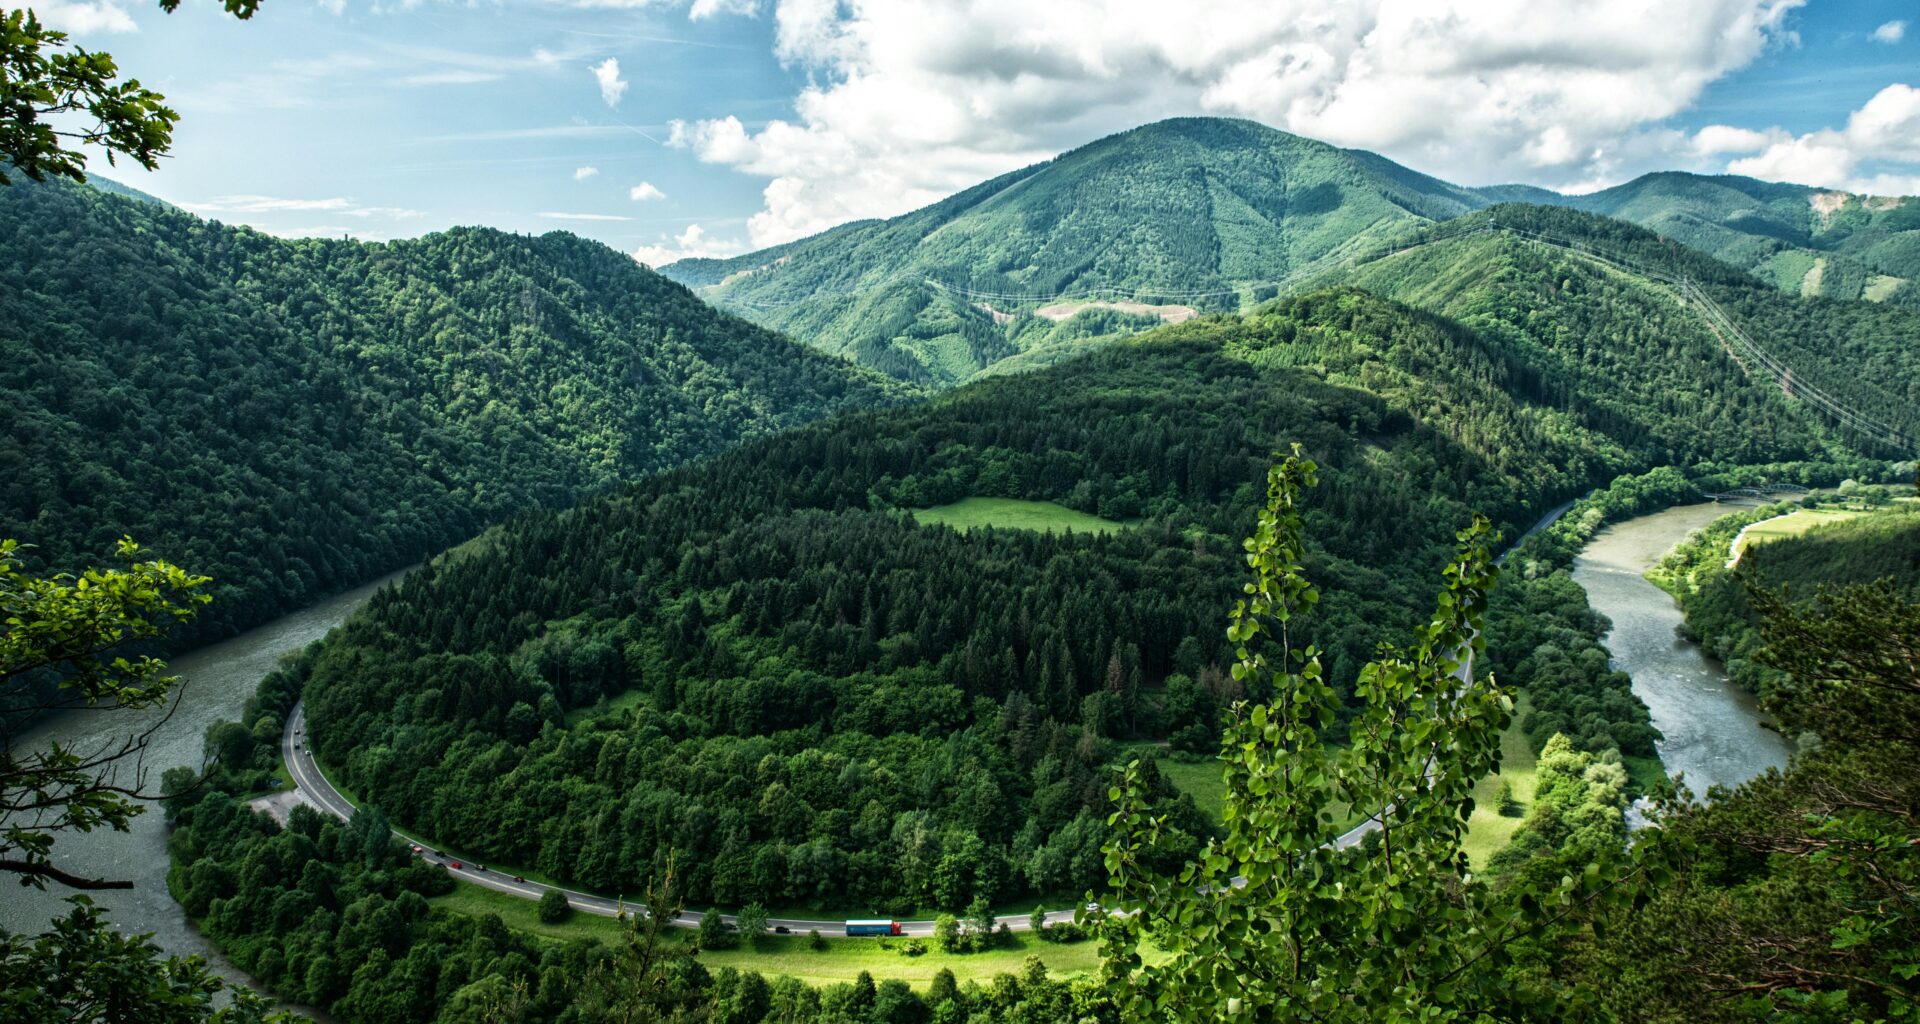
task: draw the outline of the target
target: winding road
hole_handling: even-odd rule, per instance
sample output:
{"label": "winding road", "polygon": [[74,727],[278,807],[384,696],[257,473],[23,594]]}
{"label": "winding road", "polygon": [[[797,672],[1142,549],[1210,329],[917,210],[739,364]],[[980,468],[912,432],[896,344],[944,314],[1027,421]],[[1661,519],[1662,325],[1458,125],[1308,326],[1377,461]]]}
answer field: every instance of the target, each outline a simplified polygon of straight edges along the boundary
{"label": "winding road", "polygon": [[[421,847],[420,856],[429,863],[441,865],[460,881],[525,899],[538,900],[551,888],[564,893],[575,910],[611,917],[644,909],[642,904],[532,881],[516,881],[512,875],[479,867],[471,860],[450,856],[430,842],[394,828],[394,834],[407,843]],[[350,818],[356,807],[327,780],[315,761],[307,740],[303,701],[294,706],[283,734],[282,751],[298,798],[316,809],[342,819]],[[844,937],[846,921],[773,918],[768,921],[769,929],[785,928],[797,935],[816,930],[828,938]],[[899,921],[905,936],[932,937],[935,922],[931,920]],[[1017,932],[1030,929],[1030,914],[996,918],[996,926],[1003,924]],[[708,912],[685,911],[671,923],[678,927],[697,928]],[[1047,913],[1048,924],[1073,921],[1075,912],[1072,908]],[[737,915],[720,914],[722,921],[738,926]]]}
{"label": "winding road", "polygon": [[[551,888],[564,893],[574,909],[610,917],[625,911],[643,911],[643,904],[531,881],[516,880],[514,876],[481,867],[467,859],[450,856],[433,843],[394,829],[394,834],[412,846],[419,846],[423,860],[445,867],[457,880],[528,900],[538,900]],[[283,732],[282,751],[294,788],[292,797],[342,820],[350,818],[356,807],[328,781],[317,765],[307,740],[303,700],[295,704]],[[817,930],[824,937],[845,937],[845,919],[823,920],[770,918],[768,929],[785,929],[798,935]],[[1390,806],[1330,841],[1328,845],[1341,850],[1352,848],[1381,827],[1381,819],[1394,810]],[[930,920],[898,921],[905,936],[932,937],[935,922]],[[1031,930],[1030,914],[997,917],[994,922],[1015,931]],[[1569,502],[1550,511],[1521,536],[1520,540],[1552,523],[1574,503]],[[671,923],[678,927],[697,928],[708,912],[684,911]],[[1045,919],[1048,924],[1074,921],[1075,908],[1047,912]],[[1463,686],[1471,682],[1473,659],[1471,652],[1455,673]],[[719,914],[722,921],[737,926],[737,915]],[[1236,887],[1246,884],[1244,878],[1234,877],[1229,881]]]}

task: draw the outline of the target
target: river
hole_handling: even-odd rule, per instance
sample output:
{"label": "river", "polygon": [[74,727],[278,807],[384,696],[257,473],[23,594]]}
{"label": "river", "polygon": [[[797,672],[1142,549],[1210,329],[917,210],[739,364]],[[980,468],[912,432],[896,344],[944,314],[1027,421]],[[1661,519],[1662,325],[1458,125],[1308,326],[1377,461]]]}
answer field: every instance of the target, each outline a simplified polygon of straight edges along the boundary
{"label": "river", "polygon": [[1736,509],[1724,505],[1707,503],[1675,507],[1615,524],[1599,532],[1575,560],[1574,577],[1586,591],[1592,606],[1611,620],[1614,628],[1604,639],[1614,668],[1631,674],[1634,692],[1650,707],[1653,725],[1665,735],[1657,749],[1669,773],[1682,773],[1690,790],[1703,797],[1710,785],[1736,785],[1787,762],[1790,746],[1782,736],[1761,726],[1756,700],[1727,679],[1721,666],[1675,632],[1683,618],[1672,598],[1641,575],[1692,531]]}
{"label": "river", "polygon": [[[184,680],[173,718],[156,732],[148,752],[148,787],[157,790],[160,771],[177,765],[200,766],[203,731],[214,721],[238,718],[247,699],[282,656],[318,640],[403,570],[228,639],[173,658],[170,670]],[[189,923],[167,891],[166,829],[162,809],[150,805],[148,811],[134,818],[128,833],[101,831],[60,836],[54,848],[54,863],[68,871],[89,876],[133,880],[133,890],[103,890],[89,894],[119,932],[153,932],[157,943],[171,953],[201,953],[232,981],[242,978]],[[123,736],[165,713],[158,708],[135,717],[129,714],[104,725],[100,714],[68,713],[21,735],[22,748],[38,749],[56,741],[89,749],[110,736]],[[42,892],[6,880],[7,895],[0,903],[0,925],[18,934],[44,932],[50,919],[68,910],[63,898],[71,893],[56,884]]]}

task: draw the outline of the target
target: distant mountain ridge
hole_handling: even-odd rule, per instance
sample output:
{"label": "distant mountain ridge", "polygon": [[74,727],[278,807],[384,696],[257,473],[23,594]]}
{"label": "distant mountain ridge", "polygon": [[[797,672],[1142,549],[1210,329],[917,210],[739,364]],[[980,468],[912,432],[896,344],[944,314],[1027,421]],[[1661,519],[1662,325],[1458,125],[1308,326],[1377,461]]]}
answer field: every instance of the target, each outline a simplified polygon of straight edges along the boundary
{"label": "distant mountain ridge", "polygon": [[1594,194],[1559,198],[1555,203],[1631,221],[1746,270],[1790,293],[1845,299],[1861,298],[1920,306],[1920,198],[1859,195],[1801,185],[1775,183],[1737,176],[1707,176],[1678,172],[1658,172]]}
{"label": "distant mountain ridge", "polygon": [[1564,206],[1640,222],[1797,293],[1920,303],[1920,204],[1846,196],[1806,187],[1680,174],[1651,175],[1592,196],[1567,196],[1528,185],[1458,186],[1407,168],[1374,153],[1339,148],[1243,120],[1184,118],[1148,124],[996,178],[899,218],[848,223],[808,238],[727,260],[687,260],[660,269],[719,305],[900,378],[942,385],[956,383],[1007,364],[1205,312],[1240,310],[1274,295],[1280,285],[1318,261],[1382,244],[1420,227],[1509,201]]}

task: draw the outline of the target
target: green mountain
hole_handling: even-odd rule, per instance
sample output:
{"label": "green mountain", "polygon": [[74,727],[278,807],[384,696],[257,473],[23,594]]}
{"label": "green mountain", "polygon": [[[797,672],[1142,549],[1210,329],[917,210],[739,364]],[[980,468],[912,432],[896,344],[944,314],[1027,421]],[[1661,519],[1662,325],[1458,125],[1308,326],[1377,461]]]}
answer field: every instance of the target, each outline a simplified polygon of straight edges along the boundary
{"label": "green mountain", "polygon": [[1862,298],[1920,307],[1920,198],[1863,196],[1799,185],[1773,183],[1737,176],[1711,176],[1666,172],[1647,175],[1613,188],[1583,196],[1529,200],[1566,205],[1634,222],[1746,270],[1790,293],[1846,299]]}
{"label": "green mountain", "polygon": [[611,249],[561,232],[535,238],[467,228],[389,244],[280,239],[203,220],[169,207],[77,186],[20,184],[0,190],[0,418],[0,532],[34,545],[40,563],[65,568],[109,559],[115,538],[128,533],[158,554],[216,578],[216,598],[194,639],[236,630],[414,561],[524,510],[565,505],[618,481],[722,450],[731,444],[843,409],[890,403],[907,395],[903,386],[724,314]]}
{"label": "green mountain", "polygon": [[[1379,242],[1409,225],[1453,217],[1488,204],[1488,198],[1365,153],[1348,151],[1241,120],[1190,118],[1149,124],[997,178],[900,218],[845,225],[798,242],[728,260],[683,261],[661,269],[718,304],[900,378],[940,384],[959,383],[1002,359],[1092,336],[1134,331],[1199,311],[1238,310],[1245,301],[1272,296],[1270,284],[1326,256]],[[1061,293],[1144,300],[1104,310],[997,298]],[[928,285],[930,280],[986,294],[972,295]]]}
{"label": "green mountain", "polygon": [[[1741,405],[1740,389],[1775,382],[1762,363],[1721,333],[1670,280],[1692,280],[1751,340],[1795,374],[1783,386],[1806,401],[1810,385],[1871,421],[1911,438],[1920,438],[1920,351],[1909,340],[1920,336],[1920,311],[1866,302],[1810,299],[1784,294],[1727,265],[1621,221],[1554,207],[1512,204],[1494,207],[1414,235],[1393,249],[1327,272],[1320,281],[1358,287],[1459,321],[1472,329],[1528,347],[1541,371],[1565,375],[1567,387],[1595,396],[1602,405],[1665,404],[1687,395],[1693,411],[1673,410],[1660,461],[1684,466],[1701,456],[1700,433],[1715,435],[1707,445],[1727,453],[1772,427]],[[1553,238],[1625,261],[1637,272],[1531,239]],[[1909,451],[1849,430],[1850,442],[1895,458]]]}
{"label": "green mountain", "polygon": [[[1326,590],[1309,627],[1337,691],[1347,693],[1377,643],[1422,617],[1433,577],[1470,510],[1486,511],[1513,536],[1546,509],[1614,476],[1669,461],[1758,463],[1845,457],[1816,420],[1769,383],[1748,378],[1706,331],[1668,331],[1680,314],[1660,292],[1572,258],[1515,266],[1509,290],[1591,293],[1594,301],[1544,306],[1531,330],[1478,329],[1352,289],[1325,290],[1236,315],[1169,326],[1060,366],[975,382],[912,408],[850,415],[758,441],[559,513],[526,516],[483,540],[484,557],[438,559],[333,637],[259,706],[265,715],[303,691],[320,753],[354,787],[428,836],[460,836],[472,854],[613,892],[629,891],[672,849],[690,901],[909,912],[1080,891],[1098,882],[1104,767],[1134,743],[1165,740],[1207,750],[1231,684],[1219,621],[1236,593],[1237,538],[1251,520],[1272,448],[1298,438],[1325,470],[1309,505],[1310,569]],[[917,516],[968,498],[1050,503],[1109,520],[1106,532],[958,531]],[[1645,712],[1614,675],[1583,699],[1582,742],[1646,744]],[[1580,352],[1612,329],[1610,364],[1594,370]],[[1685,364],[1700,370],[1674,384],[1666,367]]]}
{"label": "green mountain", "polygon": [[984,373],[1031,369],[1131,333],[1203,313],[1248,309],[1349,256],[1389,246],[1420,228],[1500,203],[1557,205],[1628,220],[1746,270],[1792,294],[1920,305],[1920,228],[1920,204],[1741,179],[1660,173],[1594,195],[1568,196],[1524,185],[1465,188],[1419,174],[1373,153],[1340,149],[1246,121],[1190,118],[1151,123],[1006,175],[899,218],[851,223],[806,239],[726,260],[686,260],[661,269],[723,307],[903,379],[947,386]]}

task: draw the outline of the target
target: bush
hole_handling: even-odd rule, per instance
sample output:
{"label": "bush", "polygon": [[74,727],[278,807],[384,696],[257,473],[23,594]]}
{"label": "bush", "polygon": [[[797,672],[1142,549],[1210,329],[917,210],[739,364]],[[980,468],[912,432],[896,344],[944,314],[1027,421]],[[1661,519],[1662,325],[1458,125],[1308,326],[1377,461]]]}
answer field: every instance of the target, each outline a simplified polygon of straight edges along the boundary
{"label": "bush", "polygon": [[699,949],[705,950],[721,950],[733,948],[738,942],[738,935],[730,924],[724,921],[718,911],[710,911],[702,915],[697,931]]}
{"label": "bush", "polygon": [[968,951],[961,948],[961,941],[964,937],[961,932],[958,920],[953,915],[943,914],[936,918],[934,929],[935,940],[943,952],[953,953]]}
{"label": "bush", "polygon": [[926,943],[918,939],[911,939],[902,944],[899,949],[900,954],[907,957],[918,957],[924,955],[928,950]]}
{"label": "bush", "polygon": [[808,937],[808,944],[811,949],[815,951],[825,951],[828,947],[828,942],[817,929],[809,930]]}
{"label": "bush", "polygon": [[571,913],[571,906],[564,893],[557,889],[548,889],[542,895],[538,902],[537,914],[540,921],[549,924],[557,924],[567,919]]}
{"label": "bush", "polygon": [[1514,794],[1510,781],[1502,779],[1496,802],[1497,811],[1501,816],[1510,817],[1523,817],[1523,809]]}

